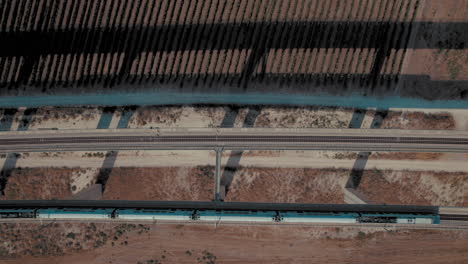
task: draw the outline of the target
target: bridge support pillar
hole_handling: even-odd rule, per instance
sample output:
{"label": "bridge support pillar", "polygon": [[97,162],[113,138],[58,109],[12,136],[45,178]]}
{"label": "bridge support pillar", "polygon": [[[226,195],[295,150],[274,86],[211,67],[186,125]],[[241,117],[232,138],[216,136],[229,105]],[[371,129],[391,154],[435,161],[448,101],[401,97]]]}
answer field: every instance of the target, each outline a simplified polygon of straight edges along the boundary
{"label": "bridge support pillar", "polygon": [[215,201],[219,201],[223,200],[223,198],[220,192],[221,171],[221,162],[222,154],[223,150],[221,148],[217,148],[216,150],[215,148],[216,154],[216,159],[215,174],[214,178],[215,182],[214,193],[214,199]]}

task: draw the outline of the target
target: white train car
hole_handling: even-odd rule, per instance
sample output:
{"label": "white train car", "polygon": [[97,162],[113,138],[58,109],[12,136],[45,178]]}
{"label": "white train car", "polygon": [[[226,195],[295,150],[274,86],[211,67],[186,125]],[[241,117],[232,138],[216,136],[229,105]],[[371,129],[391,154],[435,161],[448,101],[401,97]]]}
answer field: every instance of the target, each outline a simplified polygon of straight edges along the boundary
{"label": "white train car", "polygon": [[115,218],[119,219],[130,220],[156,220],[177,221],[187,221],[192,220],[192,211],[172,210],[144,210],[128,209],[123,210],[118,210],[115,215]]}
{"label": "white train car", "polygon": [[434,221],[432,217],[421,217],[417,216],[419,217],[400,217],[397,219],[397,223],[400,224],[434,224]]}
{"label": "white train car", "polygon": [[110,219],[113,210],[109,209],[95,209],[97,210],[89,209],[85,210],[75,209],[38,209],[36,217],[42,219]]}

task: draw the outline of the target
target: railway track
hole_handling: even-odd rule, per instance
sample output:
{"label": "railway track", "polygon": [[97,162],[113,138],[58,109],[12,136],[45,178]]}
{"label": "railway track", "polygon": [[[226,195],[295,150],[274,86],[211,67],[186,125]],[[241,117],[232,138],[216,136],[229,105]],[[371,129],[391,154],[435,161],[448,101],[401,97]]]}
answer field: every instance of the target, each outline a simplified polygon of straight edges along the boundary
{"label": "railway track", "polygon": [[444,214],[440,214],[441,220],[454,221],[464,221],[468,222],[468,215],[458,215]]}
{"label": "railway track", "polygon": [[24,133],[17,133],[5,132],[0,134],[0,152],[10,153],[14,152],[100,150],[121,150],[184,149],[212,150],[221,148],[227,150],[261,150],[265,149],[278,150],[338,150],[361,151],[392,151],[425,152],[457,152],[468,153],[468,134],[463,132],[429,131],[379,130],[354,130],[350,129],[332,130],[310,129],[190,129],[181,130],[161,129],[145,129],[139,130],[124,129],[120,130],[94,130],[72,131],[67,130],[31,131]]}
{"label": "railway track", "polygon": [[[460,225],[424,225],[396,224],[380,224],[376,223],[356,224],[348,224],[344,223],[340,224],[334,223],[286,223],[282,222],[278,223],[241,222],[232,222],[228,223],[222,222],[214,222],[218,226],[228,226],[232,225],[249,226],[300,226],[321,227],[340,228],[344,227],[355,228],[380,228],[384,230],[405,230],[409,229],[422,230],[468,230],[468,226]],[[87,220],[79,219],[21,219],[0,219],[0,223],[36,223],[40,222],[42,224],[62,222],[63,223],[88,223],[92,222],[96,223],[117,224],[125,223],[144,224],[142,223],[148,224],[148,220],[128,220],[114,219],[110,220],[102,219]],[[155,220],[150,223],[157,225],[178,225],[182,224],[186,225],[203,226],[212,226],[213,222],[176,221],[165,220]]]}
{"label": "railway track", "polygon": [[324,136],[144,136],[102,136],[98,137],[80,137],[72,138],[68,137],[48,138],[7,139],[0,139],[0,145],[42,144],[84,143],[125,142],[129,143],[134,142],[299,142],[326,142],[330,143],[343,142],[349,142],[354,143],[358,142],[367,143],[380,143],[391,144],[395,143],[416,144],[449,144],[468,145],[468,139],[462,138],[424,138],[402,137],[354,137]]}

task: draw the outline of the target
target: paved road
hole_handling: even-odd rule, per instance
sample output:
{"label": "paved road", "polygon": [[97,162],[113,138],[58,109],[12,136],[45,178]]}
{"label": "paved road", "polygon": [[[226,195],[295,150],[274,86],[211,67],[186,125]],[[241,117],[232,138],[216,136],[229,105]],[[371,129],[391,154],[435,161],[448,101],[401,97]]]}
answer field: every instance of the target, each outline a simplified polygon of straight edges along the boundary
{"label": "paved road", "polygon": [[46,130],[0,133],[0,153],[21,152],[73,151],[133,150],[172,149],[194,149],[201,150],[206,149],[247,150],[251,149],[260,150],[336,150],[359,151],[387,151],[410,152],[455,152],[468,153],[468,132],[458,131],[427,131],[393,130],[339,129],[259,129],[255,128],[247,129],[120,129],[98,130]]}

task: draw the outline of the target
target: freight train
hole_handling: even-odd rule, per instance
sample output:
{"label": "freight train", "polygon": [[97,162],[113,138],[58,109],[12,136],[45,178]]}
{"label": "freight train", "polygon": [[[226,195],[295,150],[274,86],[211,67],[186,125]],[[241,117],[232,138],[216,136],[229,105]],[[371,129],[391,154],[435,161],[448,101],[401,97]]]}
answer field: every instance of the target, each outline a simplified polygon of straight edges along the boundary
{"label": "freight train", "polygon": [[108,208],[100,209],[96,208],[92,209],[68,208],[45,208],[43,209],[0,209],[0,218],[19,219],[79,219],[102,220],[110,219],[133,220],[168,221],[218,222],[243,222],[282,223],[340,223],[344,224],[357,223],[377,223],[400,224],[440,224],[440,218],[438,214],[398,213],[370,213],[348,212],[323,212],[301,211],[281,211],[269,210],[265,211],[253,210],[225,210],[171,209],[122,209]]}

